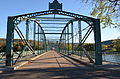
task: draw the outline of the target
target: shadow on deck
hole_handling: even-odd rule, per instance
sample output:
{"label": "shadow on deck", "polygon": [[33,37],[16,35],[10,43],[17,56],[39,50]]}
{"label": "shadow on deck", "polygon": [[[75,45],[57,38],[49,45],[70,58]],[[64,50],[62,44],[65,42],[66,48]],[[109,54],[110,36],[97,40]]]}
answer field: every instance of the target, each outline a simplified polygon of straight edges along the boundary
{"label": "shadow on deck", "polygon": [[1,74],[0,75],[1,78],[0,79],[20,79],[18,78],[25,79],[120,79],[120,72],[112,71],[96,70],[92,68],[84,67],[64,67],[60,68],[47,68],[43,69],[37,68],[32,69],[16,70],[14,71]]}
{"label": "shadow on deck", "polygon": [[[0,74],[0,79],[21,79],[19,78],[24,79],[120,79],[120,71],[106,70],[93,67],[86,66],[82,64],[76,62],[66,57],[60,55],[54,51],[50,51],[48,52],[44,55],[35,61],[31,61],[31,63],[25,66],[24,66],[20,69],[13,71],[8,71]],[[107,65],[106,67],[108,67]],[[110,65],[109,67],[111,67]]]}

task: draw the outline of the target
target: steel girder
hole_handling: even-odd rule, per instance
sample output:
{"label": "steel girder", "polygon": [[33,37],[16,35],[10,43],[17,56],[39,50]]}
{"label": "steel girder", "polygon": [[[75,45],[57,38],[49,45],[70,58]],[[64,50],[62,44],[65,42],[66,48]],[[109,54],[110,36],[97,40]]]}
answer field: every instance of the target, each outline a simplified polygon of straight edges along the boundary
{"label": "steel girder", "polygon": [[22,21],[28,19],[32,19],[36,17],[37,16],[48,15],[52,14],[56,14],[63,15],[71,17],[78,19],[79,19],[88,23],[92,24],[94,19],[94,18],[89,17],[77,14],[64,11],[56,10],[47,10],[49,11],[44,11],[32,13],[26,14],[16,16],[12,16],[14,17],[14,21],[17,25],[18,24]]}
{"label": "steel girder", "polygon": [[55,14],[69,16],[75,18],[71,20],[66,24],[67,25],[63,28],[65,29],[71,22],[79,20],[83,21],[87,23],[92,27],[94,31],[95,45],[95,51],[96,49],[95,54],[96,58],[95,61],[96,59],[96,64],[98,65],[102,64],[102,60],[101,45],[101,36],[100,27],[100,23],[99,19],[96,19],[89,17],[77,14],[64,11],[56,10],[46,10],[48,11],[44,11],[32,13],[26,14],[15,16],[8,17],[7,32],[7,38],[6,45],[7,43],[6,50],[7,48],[6,53],[6,66],[12,66],[12,51],[13,53],[12,49],[13,45],[12,47],[14,32],[15,26],[21,23],[22,21],[35,19],[36,21],[35,17],[44,15]]}

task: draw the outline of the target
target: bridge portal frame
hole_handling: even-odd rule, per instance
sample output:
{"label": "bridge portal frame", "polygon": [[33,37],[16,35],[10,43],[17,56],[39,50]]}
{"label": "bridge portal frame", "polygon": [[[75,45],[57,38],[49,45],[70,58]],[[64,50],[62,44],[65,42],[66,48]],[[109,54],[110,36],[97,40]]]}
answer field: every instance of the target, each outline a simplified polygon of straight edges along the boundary
{"label": "bridge portal frame", "polygon": [[[10,16],[8,17],[7,28],[7,33],[6,48],[6,66],[13,66],[13,55],[12,57],[13,49],[13,41],[15,26],[21,23],[21,22],[29,19],[30,21],[33,17],[34,18],[38,16],[47,15],[54,14],[63,15],[67,16],[72,17],[75,19],[73,20],[83,21],[90,25],[92,28],[94,32],[95,48],[95,64],[98,65],[102,65],[102,59],[101,44],[101,35],[100,24],[100,20],[98,19],[93,18],[77,14],[69,12],[58,10],[46,10],[48,11],[44,11],[32,13],[26,14],[15,16]],[[71,20],[68,24],[67,22],[67,25],[72,22]],[[68,26],[64,27],[65,28]]]}

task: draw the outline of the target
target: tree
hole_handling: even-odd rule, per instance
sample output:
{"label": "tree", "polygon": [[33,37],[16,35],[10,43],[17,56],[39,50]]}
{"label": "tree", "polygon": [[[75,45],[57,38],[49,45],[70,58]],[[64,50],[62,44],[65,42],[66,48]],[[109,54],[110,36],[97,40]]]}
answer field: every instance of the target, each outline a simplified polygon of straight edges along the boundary
{"label": "tree", "polygon": [[88,51],[94,51],[95,50],[94,46],[95,45],[91,43],[87,43],[85,44],[84,45],[85,49]]}
{"label": "tree", "polygon": [[[103,28],[105,28],[109,26],[112,27],[116,28],[120,28],[120,22],[114,21],[114,19],[112,18],[120,19],[120,0],[93,0],[91,1],[95,3],[92,4],[94,5],[93,12],[92,10],[91,15],[95,17],[100,18],[101,23],[103,24]],[[85,2],[88,2],[88,0],[82,0]],[[92,0],[89,0],[90,1]]]}
{"label": "tree", "polygon": [[112,41],[114,45],[113,46],[112,50],[115,51],[120,51],[120,40],[119,39],[117,40]]}
{"label": "tree", "polygon": [[6,44],[4,42],[0,42],[0,52],[5,52],[6,48]]}

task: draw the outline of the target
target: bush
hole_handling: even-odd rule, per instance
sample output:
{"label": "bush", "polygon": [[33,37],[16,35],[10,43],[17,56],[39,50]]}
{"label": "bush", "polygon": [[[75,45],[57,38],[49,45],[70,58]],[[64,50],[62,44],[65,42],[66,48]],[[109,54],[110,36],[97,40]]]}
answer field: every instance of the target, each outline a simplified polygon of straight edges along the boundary
{"label": "bush", "polygon": [[0,42],[0,52],[5,52],[6,50],[6,44],[4,42]]}
{"label": "bush", "polygon": [[84,46],[87,51],[94,51],[95,49],[94,44],[88,43],[87,42]]}
{"label": "bush", "polygon": [[120,52],[120,40],[115,40],[111,42],[115,43],[114,44],[112,50],[115,51]]}

